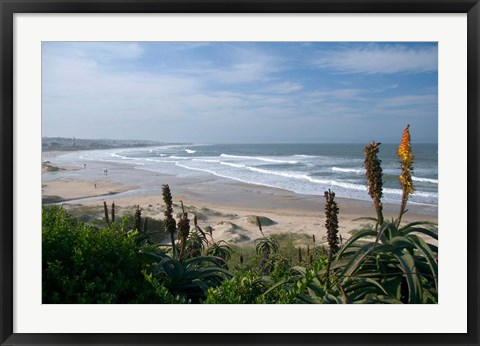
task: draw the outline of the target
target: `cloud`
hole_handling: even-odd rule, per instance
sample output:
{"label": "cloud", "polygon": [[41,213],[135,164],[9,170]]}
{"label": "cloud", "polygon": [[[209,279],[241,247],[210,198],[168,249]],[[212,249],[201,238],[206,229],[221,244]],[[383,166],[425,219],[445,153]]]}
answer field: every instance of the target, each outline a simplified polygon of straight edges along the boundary
{"label": "cloud", "polygon": [[380,107],[387,108],[393,108],[400,107],[404,108],[408,107],[431,106],[437,106],[438,102],[438,98],[436,94],[429,94],[425,95],[403,95],[387,98],[376,104]]}
{"label": "cloud", "polygon": [[383,73],[387,74],[398,73],[409,73],[432,72],[437,70],[437,47],[424,47],[418,48],[401,45],[386,45],[371,44],[350,49],[346,48],[332,51],[322,52],[319,57],[314,63],[317,67],[331,69],[337,72],[348,73],[359,73],[370,74]]}
{"label": "cloud", "polygon": [[260,93],[285,94],[289,94],[292,93],[297,92],[303,89],[303,88],[302,84],[294,82],[286,81],[282,82],[278,82],[278,83],[273,82],[269,85],[259,90]]}
{"label": "cloud", "polygon": [[206,47],[211,46],[211,42],[208,42],[200,41],[198,42],[182,42],[172,43],[171,48],[177,50],[188,50],[202,48]]}
{"label": "cloud", "polygon": [[42,47],[43,49],[43,58],[47,59],[50,57],[64,57],[70,59],[81,59],[103,63],[108,63],[114,61],[125,61],[138,59],[140,57],[144,54],[144,50],[140,43],[132,42],[108,42],[108,45],[104,42],[82,42],[82,44],[74,43],[65,43],[45,42]]}
{"label": "cloud", "polygon": [[207,66],[203,66],[202,68],[190,69],[187,68],[177,72],[181,74],[193,76],[200,78],[205,81],[210,81],[219,84],[223,84],[230,85],[273,81],[275,73],[278,73],[280,68],[279,63],[275,58],[256,49],[236,48],[231,48],[228,55],[230,61],[221,65],[217,64],[213,61]]}
{"label": "cloud", "polygon": [[351,100],[362,101],[366,99],[362,95],[369,91],[365,89],[343,88],[339,88],[337,89],[321,90],[315,91],[310,93],[309,96],[316,99],[329,99],[327,100],[338,99],[341,101]]}

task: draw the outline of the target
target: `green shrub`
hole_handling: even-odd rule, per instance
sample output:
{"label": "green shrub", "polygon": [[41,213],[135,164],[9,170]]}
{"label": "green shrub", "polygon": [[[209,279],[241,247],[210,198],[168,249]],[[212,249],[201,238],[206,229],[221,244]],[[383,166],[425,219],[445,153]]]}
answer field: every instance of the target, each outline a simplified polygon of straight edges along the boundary
{"label": "green shrub", "polygon": [[137,243],[138,232],[117,231],[113,227],[99,229],[79,222],[61,208],[53,207],[43,209],[42,214],[42,303],[160,303],[164,302],[161,297],[156,294],[156,289],[146,280],[142,271],[149,270],[153,263],[151,259],[138,252],[145,247]]}
{"label": "green shrub", "polygon": [[262,295],[271,285],[263,277],[259,276],[252,272],[246,272],[241,275],[237,275],[231,279],[223,281],[219,287],[215,288],[212,287],[207,290],[206,297],[204,303],[209,304],[252,304],[265,302]]}

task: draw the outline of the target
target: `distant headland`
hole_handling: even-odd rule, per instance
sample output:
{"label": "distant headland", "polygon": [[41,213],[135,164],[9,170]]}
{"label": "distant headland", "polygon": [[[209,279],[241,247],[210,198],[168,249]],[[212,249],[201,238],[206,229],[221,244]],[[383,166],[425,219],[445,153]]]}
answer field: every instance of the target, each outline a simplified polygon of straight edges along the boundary
{"label": "distant headland", "polygon": [[83,139],[72,137],[42,137],[42,151],[67,151],[90,150],[104,149],[121,148],[130,148],[163,145],[168,143],[148,140],[127,140],[105,139]]}

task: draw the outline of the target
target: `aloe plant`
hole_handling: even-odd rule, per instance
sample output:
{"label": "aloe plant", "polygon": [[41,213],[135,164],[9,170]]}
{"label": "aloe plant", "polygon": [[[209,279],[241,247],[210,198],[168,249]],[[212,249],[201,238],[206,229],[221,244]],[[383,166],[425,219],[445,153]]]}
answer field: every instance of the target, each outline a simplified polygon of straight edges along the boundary
{"label": "aloe plant", "polygon": [[[228,243],[222,240],[223,241],[216,242],[212,244],[207,248],[206,253],[207,255],[221,258],[225,261],[228,261],[231,257],[232,250],[228,244]],[[243,261],[243,257],[241,255],[241,262]]]}
{"label": "aloe plant", "polygon": [[189,231],[189,235],[186,241],[184,257],[196,257],[201,256],[203,250],[207,242],[206,238],[200,233],[196,230],[194,230],[190,232]]}
{"label": "aloe plant", "polygon": [[199,302],[205,298],[205,294],[208,288],[220,286],[223,281],[232,277],[231,273],[222,267],[223,261],[219,258],[211,256],[205,256],[177,259],[160,251],[147,251],[143,253],[156,259],[157,263],[153,269],[152,276],[157,279],[174,295],[178,294],[183,295],[193,302]]}
{"label": "aloe plant", "polygon": [[[342,285],[350,285],[361,279],[369,278],[369,282],[363,281],[363,287],[374,285],[381,289],[386,296],[404,303],[434,303],[437,299],[438,279],[438,246],[425,242],[424,237],[438,240],[438,233],[436,224],[415,222],[398,228],[395,221],[383,223],[379,230],[371,229],[364,229],[353,235],[341,249],[337,255],[335,265],[333,265],[338,282]],[[357,299],[364,298],[371,292],[367,289],[356,291]]]}
{"label": "aloe plant", "polygon": [[[330,257],[326,270],[321,271],[326,274],[323,281],[319,280],[321,275],[310,281],[306,301],[317,302],[380,303],[437,303],[438,277],[438,248],[434,244],[438,239],[437,225],[429,222],[416,222],[400,227],[400,222],[404,212],[409,195],[413,192],[413,187],[411,175],[413,171],[413,155],[410,143],[409,125],[403,132],[402,140],[397,152],[401,165],[400,182],[403,190],[398,220],[384,221],[382,201],[382,173],[381,162],[377,157],[380,143],[373,143],[365,148],[365,164],[368,190],[377,213],[377,218],[366,218],[376,225],[357,232],[340,248],[332,262]],[[425,239],[433,240],[429,244]]]}
{"label": "aloe plant", "polygon": [[263,237],[255,240],[256,248],[257,255],[263,256],[264,258],[269,256],[269,255],[277,253],[279,249],[279,242],[271,238],[265,237]]}

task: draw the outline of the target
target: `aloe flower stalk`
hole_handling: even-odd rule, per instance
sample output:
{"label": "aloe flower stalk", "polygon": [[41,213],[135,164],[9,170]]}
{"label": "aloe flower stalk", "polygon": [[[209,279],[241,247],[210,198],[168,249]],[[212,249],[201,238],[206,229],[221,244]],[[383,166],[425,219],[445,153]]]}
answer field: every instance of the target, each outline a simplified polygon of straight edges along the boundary
{"label": "aloe flower stalk", "polygon": [[301,263],[303,259],[302,258],[302,252],[300,247],[298,247],[297,252],[297,262],[300,264]]}
{"label": "aloe flower stalk", "polygon": [[187,239],[189,235],[190,227],[190,221],[188,218],[188,214],[189,213],[185,212],[184,206],[182,201],[180,201],[182,210],[182,213],[180,218],[177,224],[178,226],[178,237],[180,244],[181,249],[180,250],[180,256],[183,256],[185,254]]}
{"label": "aloe flower stalk", "polygon": [[257,215],[256,217],[256,223],[258,227],[260,232],[265,239],[265,236],[263,232],[260,218]]}
{"label": "aloe flower stalk", "polygon": [[110,226],[110,222],[109,217],[108,208],[106,203],[104,200],[103,204],[104,208],[104,213],[106,222],[108,226]]}
{"label": "aloe flower stalk", "polygon": [[403,132],[402,139],[397,151],[401,166],[401,173],[399,177],[400,184],[402,189],[402,197],[400,209],[398,218],[396,223],[398,228],[400,224],[401,219],[405,211],[406,205],[410,194],[412,194],[414,190],[412,179],[413,167],[414,156],[412,152],[409,128],[410,125],[407,125]]}
{"label": "aloe flower stalk", "polygon": [[137,230],[135,231],[140,232],[141,230],[142,221],[141,218],[141,211],[138,205],[137,205],[135,210],[134,217],[134,230]]}
{"label": "aloe flower stalk", "polygon": [[205,240],[207,243],[208,241],[206,235],[206,233],[198,226],[198,222],[197,217],[194,213],[194,219],[193,217],[194,225],[194,229],[199,232],[200,232],[202,236]]}
{"label": "aloe flower stalk", "polygon": [[162,185],[162,190],[163,200],[165,204],[166,208],[164,212],[164,221],[165,229],[170,235],[172,246],[174,256],[176,256],[176,252],[175,241],[174,237],[176,228],[176,222],[172,215],[173,213],[172,201],[172,197],[170,189],[168,184]]}
{"label": "aloe flower stalk", "polygon": [[111,210],[111,214],[112,224],[116,223],[115,222],[115,204],[116,203],[112,202]]}
{"label": "aloe flower stalk", "polygon": [[329,190],[324,193],[326,199],[325,212],[326,217],[325,226],[327,229],[327,239],[329,246],[331,254],[335,254],[338,250],[339,239],[338,238],[338,215],[339,209],[337,204],[334,200],[335,196],[335,193]]}
{"label": "aloe flower stalk", "polygon": [[371,197],[372,198],[377,215],[377,226],[383,224],[383,207],[381,199],[383,195],[383,187],[382,174],[381,161],[378,157],[379,147],[381,143],[377,143],[376,144],[374,140],[370,145],[366,146],[364,150],[365,154],[365,159],[364,164],[366,171],[367,184],[368,188],[368,192]]}
{"label": "aloe flower stalk", "polygon": [[311,251],[310,252],[310,247],[311,246],[307,245],[307,255],[308,261],[310,265],[313,263],[313,255]]}
{"label": "aloe flower stalk", "polygon": [[338,251],[339,247],[338,230],[338,215],[339,209],[337,204],[334,199],[336,194],[330,190],[324,192],[324,194],[326,199],[325,212],[326,217],[325,226],[327,229],[327,240],[329,247],[329,254],[327,268],[326,279],[327,289],[328,287],[328,280],[330,273],[330,268],[334,254]]}

